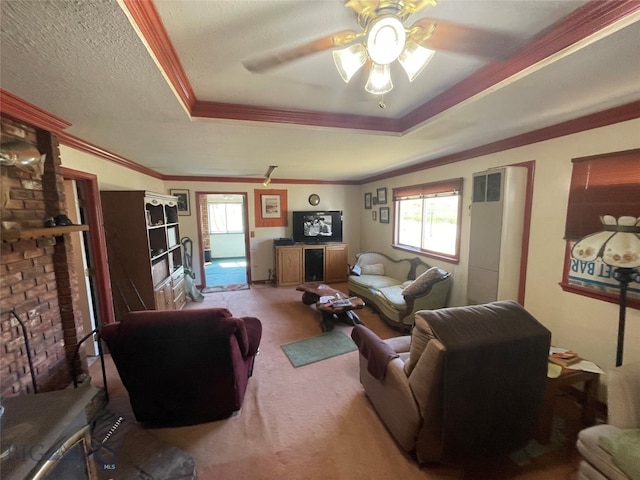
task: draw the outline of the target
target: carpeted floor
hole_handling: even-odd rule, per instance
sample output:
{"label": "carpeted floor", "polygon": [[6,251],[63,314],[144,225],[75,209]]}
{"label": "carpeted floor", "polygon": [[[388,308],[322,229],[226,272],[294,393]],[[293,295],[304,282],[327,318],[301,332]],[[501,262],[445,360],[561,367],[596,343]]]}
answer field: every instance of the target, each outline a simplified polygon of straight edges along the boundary
{"label": "carpeted floor", "polygon": [[[354,351],[313,363],[302,368],[294,368],[283,351],[281,345],[321,334],[320,315],[313,307],[305,306],[296,287],[276,288],[266,285],[256,285],[249,290],[207,295],[204,302],[187,304],[187,308],[226,307],[236,316],[257,316],[263,322],[263,337],[253,376],[250,380],[243,407],[238,414],[226,420],[188,427],[148,430],[151,434],[187,453],[195,460],[199,480],[219,479],[230,480],[240,479],[381,480],[400,478],[404,480],[469,479],[495,480],[500,479],[537,480],[574,479],[578,457],[574,444],[579,425],[577,412],[569,408],[563,435],[567,438],[558,448],[537,457],[531,456],[520,465],[508,458],[471,472],[440,465],[418,466],[412,457],[401,450],[389,434],[369,402],[359,382],[358,352]],[[112,411],[134,422],[126,393],[109,358],[107,362],[111,400],[109,406]],[[360,319],[383,339],[396,335],[367,307],[359,312]],[[100,384],[99,363],[93,363],[90,372],[95,384]],[[350,337],[352,327],[337,323],[335,329]],[[335,284],[335,288],[346,290],[346,284]]]}

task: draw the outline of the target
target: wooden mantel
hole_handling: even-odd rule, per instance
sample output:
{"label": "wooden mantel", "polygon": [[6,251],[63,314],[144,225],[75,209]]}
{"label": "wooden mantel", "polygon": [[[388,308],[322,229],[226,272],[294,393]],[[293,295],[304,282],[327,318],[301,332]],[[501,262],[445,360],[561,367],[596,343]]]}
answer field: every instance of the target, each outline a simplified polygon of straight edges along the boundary
{"label": "wooden mantel", "polygon": [[70,233],[82,231],[88,231],[89,229],[88,225],[73,225],[69,226],[62,226],[25,229],[5,230],[2,233],[2,242],[21,239],[32,239],[42,237],[54,236],[55,237]]}

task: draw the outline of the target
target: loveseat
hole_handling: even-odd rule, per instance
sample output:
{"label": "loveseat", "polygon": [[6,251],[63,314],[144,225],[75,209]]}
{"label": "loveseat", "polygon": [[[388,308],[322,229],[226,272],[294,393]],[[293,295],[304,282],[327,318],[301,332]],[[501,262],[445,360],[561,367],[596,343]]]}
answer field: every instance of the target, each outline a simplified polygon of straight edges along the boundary
{"label": "loveseat", "polygon": [[348,281],[349,293],[364,299],[367,304],[375,309],[390,326],[407,332],[414,323],[415,312],[419,310],[429,310],[445,307],[451,286],[451,274],[443,269],[429,265],[418,258],[396,260],[384,254],[375,252],[357,253],[355,265],[351,269]]}
{"label": "loveseat", "polygon": [[640,362],[635,362],[611,369],[608,373],[607,391],[608,423],[594,426],[582,430],[578,436],[577,447],[583,458],[579,466],[577,478],[581,480],[640,480]]}

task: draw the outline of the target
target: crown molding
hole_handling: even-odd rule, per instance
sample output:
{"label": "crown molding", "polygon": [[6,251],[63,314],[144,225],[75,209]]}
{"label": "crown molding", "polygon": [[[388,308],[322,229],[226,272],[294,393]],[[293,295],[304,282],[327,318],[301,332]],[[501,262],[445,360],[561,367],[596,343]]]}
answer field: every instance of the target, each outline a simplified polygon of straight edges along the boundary
{"label": "crown molding", "polygon": [[203,101],[196,101],[191,113],[192,117],[260,122],[278,123],[335,128],[376,131],[401,134],[401,127],[398,119],[326,112],[283,109],[257,106]]}
{"label": "crown molding", "polygon": [[162,180],[164,176],[156,171],[127,159],[88,142],[65,132],[59,132],[58,139],[61,144],[104,159],[116,164],[137,172]]}
{"label": "crown molding", "polygon": [[522,47],[515,55],[503,62],[492,62],[426,103],[416,108],[401,119],[401,129],[405,133],[409,130],[437,115],[519,74],[524,75],[527,70],[570,47],[623,20],[630,15],[640,11],[640,3],[636,0],[626,0],[611,2],[593,0],[576,10],[535,39]]}
{"label": "crown molding", "polygon": [[5,115],[38,128],[54,133],[58,133],[72,125],[70,123],[0,88],[0,112]]}
{"label": "crown molding", "polygon": [[630,103],[592,114],[550,126],[470,149],[423,162],[410,166],[363,179],[360,184],[368,183],[412,173],[481,156],[499,152],[577,133],[634,119],[640,118],[640,101],[635,101]]}
{"label": "crown molding", "polygon": [[183,68],[180,60],[170,40],[153,1],[149,0],[119,0],[120,5],[154,58],[187,112],[190,114],[194,107],[196,100],[192,87]]}
{"label": "crown molding", "polygon": [[413,110],[399,119],[308,111],[299,111],[256,106],[203,101],[197,99],[152,0],[120,0],[121,5],[153,54],[171,85],[191,117],[274,123],[279,123],[395,133],[402,135],[427,120],[531,67],[537,63],[589,37],[640,10],[640,3],[636,0],[622,0],[612,1],[592,0],[575,11],[553,26],[538,38],[526,45],[513,57],[503,62],[495,62],[486,66],[439,95]]}

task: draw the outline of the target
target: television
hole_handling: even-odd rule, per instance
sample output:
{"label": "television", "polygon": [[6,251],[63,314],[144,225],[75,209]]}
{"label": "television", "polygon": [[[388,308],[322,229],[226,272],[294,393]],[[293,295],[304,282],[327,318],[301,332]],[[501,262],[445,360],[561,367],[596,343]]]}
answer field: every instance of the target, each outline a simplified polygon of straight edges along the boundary
{"label": "television", "polygon": [[293,211],[292,215],[293,233],[293,241],[297,243],[318,244],[333,242],[342,242],[343,236],[342,237],[343,211]]}

